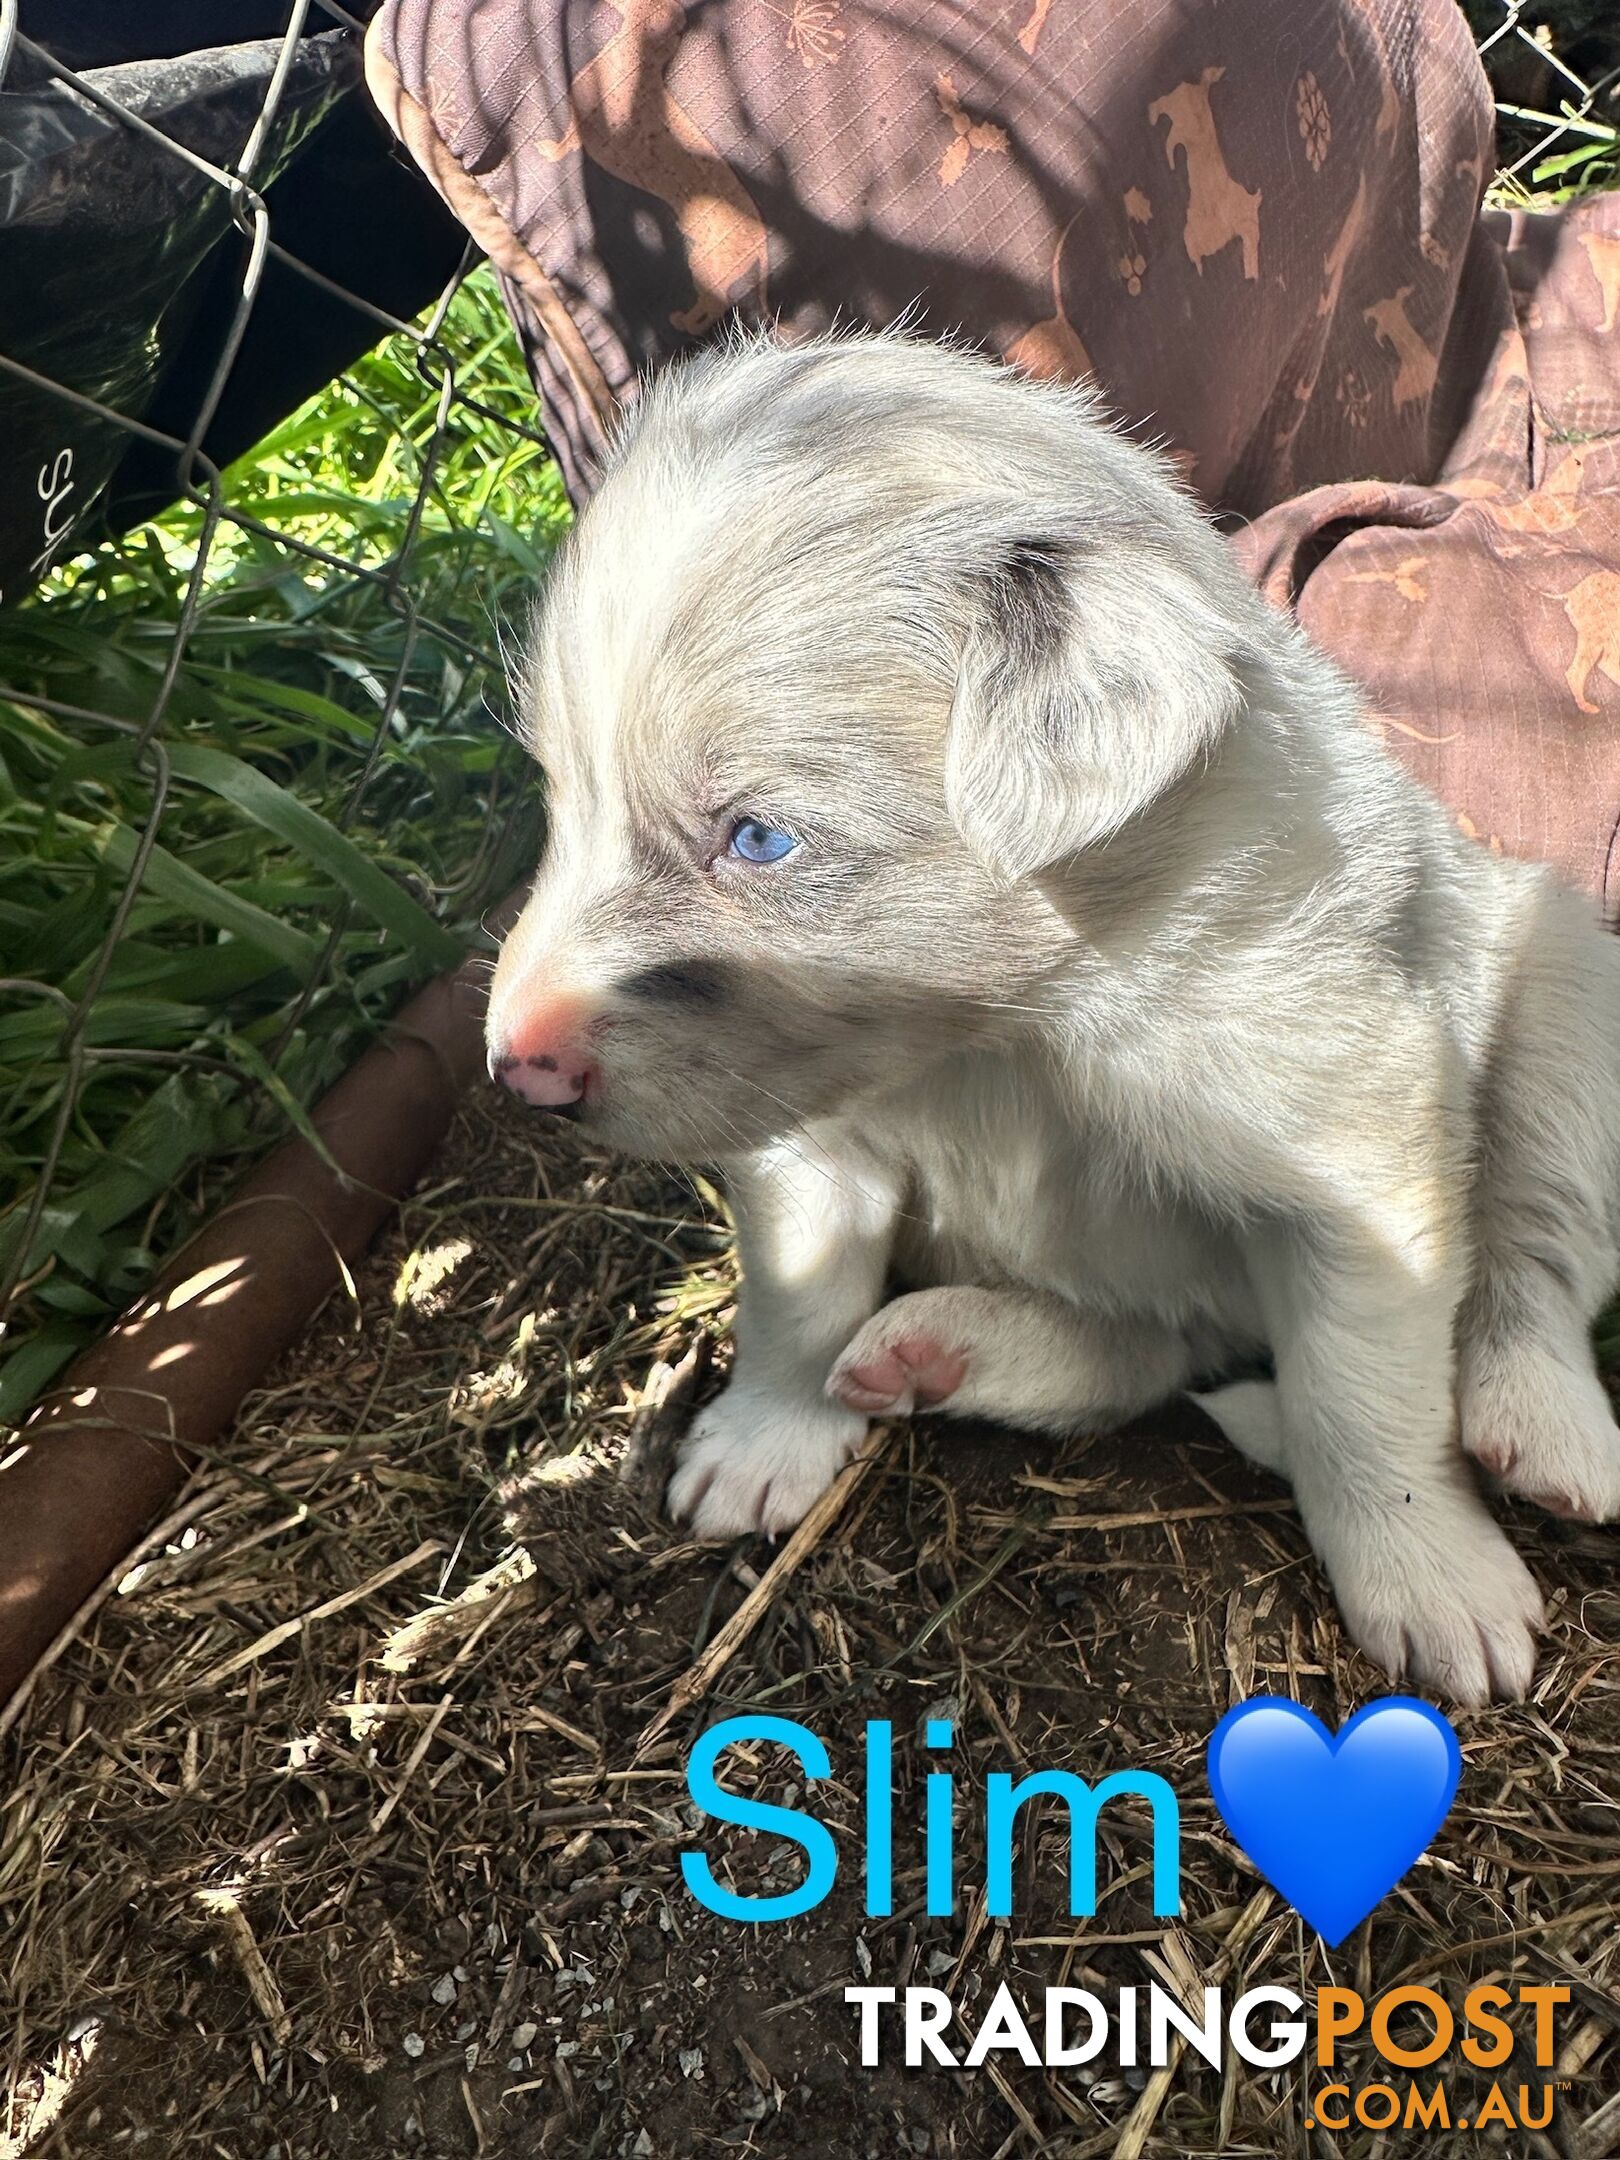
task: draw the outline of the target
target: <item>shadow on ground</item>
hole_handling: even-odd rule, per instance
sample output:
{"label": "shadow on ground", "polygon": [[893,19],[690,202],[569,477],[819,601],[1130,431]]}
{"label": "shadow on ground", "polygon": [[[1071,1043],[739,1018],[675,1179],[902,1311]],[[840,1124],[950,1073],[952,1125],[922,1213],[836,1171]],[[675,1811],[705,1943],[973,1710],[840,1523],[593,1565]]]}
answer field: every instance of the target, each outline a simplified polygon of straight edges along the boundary
{"label": "shadow on ground", "polygon": [[[1610,1535],[1517,1517],[1513,1528],[1556,1604],[1555,1634],[1531,1704],[1458,1720],[1467,1764],[1457,1808],[1431,1855],[1337,1954],[1328,1955],[1236,1855],[1209,1803],[1202,1748],[1219,1714],[1249,1692],[1296,1694],[1333,1724],[1383,1685],[1347,1646],[1287,1501],[1192,1414],[1061,1449],[977,1427],[897,1431],[792,1572],[763,1541],[725,1551],[682,1542],[618,1477],[628,1437],[657,1446],[659,1370],[712,1334],[724,1363],[730,1265],[712,1196],[666,1175],[594,1162],[570,1131],[484,1101],[468,1109],[429,1189],[195,1482],[178,1519],[40,1687],[14,1735],[0,1861],[11,2094],[0,2154],[304,2156],[769,2154],[816,2160],[933,2156],[1539,2154],[1601,2160],[1620,2074],[1614,1987],[1620,1883],[1620,1612]],[[1565,1983],[1555,2120],[1546,2132],[1397,2135],[1307,2131],[1313,2070],[1042,2071],[1003,2053],[977,2072],[859,2066],[850,1983],[942,1986],[973,2025],[1002,1979],[1035,2005],[1044,1986],[1326,1984]],[[720,1714],[798,1717],[826,1741],[834,1776],[807,1796],[801,1766],[771,1747],[730,1758],[736,1789],[817,1811],[839,1838],[839,1882],[819,1910],[764,1928],[717,1920],[683,1888],[678,1853],[698,1844],[737,1889],[760,1895],[798,1882],[802,1857],[780,1840],[717,1830],[690,1812],[682,1771],[692,1737]],[[1152,1917],[1146,1813],[1122,1802],[1105,1814],[1098,1913],[1070,1921],[1063,1819],[1026,1811],[1012,1922],[986,1919],[978,1821],[986,1771],[1156,1769],[1182,1796],[1184,1913],[1173,1926]],[[920,1831],[927,1717],[953,1720],[961,1866],[955,1915],[925,1915]],[[894,1916],[863,1915],[861,1741],[868,1718],[896,1729]],[[770,1593],[700,1699],[648,1737],[700,1656],[764,1579]],[[1489,2080],[1459,2064],[1446,2080],[1457,2113]]]}

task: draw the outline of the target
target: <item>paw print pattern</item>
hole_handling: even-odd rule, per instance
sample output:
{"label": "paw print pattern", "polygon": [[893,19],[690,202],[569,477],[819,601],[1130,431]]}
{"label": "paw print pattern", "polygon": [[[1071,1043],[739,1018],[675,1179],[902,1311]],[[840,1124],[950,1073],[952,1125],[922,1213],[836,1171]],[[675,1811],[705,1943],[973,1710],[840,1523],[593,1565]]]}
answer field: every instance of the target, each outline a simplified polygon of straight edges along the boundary
{"label": "paw print pattern", "polygon": [[841,24],[842,0],[795,0],[787,38],[788,48],[798,55],[806,69],[837,62],[841,57],[847,33]]}
{"label": "paw print pattern", "polygon": [[[1143,249],[1142,235],[1134,230],[1127,230],[1124,251],[1116,260],[1115,271],[1132,296],[1139,295],[1148,265]],[[1132,188],[1123,195],[1122,204],[1128,228],[1144,227],[1152,221],[1153,211],[1150,199],[1138,188]]]}
{"label": "paw print pattern", "polygon": [[1345,369],[1341,375],[1335,393],[1335,399],[1351,427],[1358,430],[1364,428],[1370,415],[1371,401],[1370,390],[1357,370],[1351,367]]}
{"label": "paw print pattern", "polygon": [[949,120],[953,131],[953,140],[945,152],[938,170],[938,183],[943,190],[955,186],[967,169],[972,156],[980,151],[1004,156],[1007,151],[1007,134],[999,125],[977,118],[963,108],[951,74],[942,72],[936,79],[936,94],[942,114]]}
{"label": "paw print pattern", "polygon": [[1325,163],[1332,137],[1331,117],[1326,97],[1313,72],[1307,71],[1299,78],[1296,88],[1296,123],[1310,166],[1319,171]]}

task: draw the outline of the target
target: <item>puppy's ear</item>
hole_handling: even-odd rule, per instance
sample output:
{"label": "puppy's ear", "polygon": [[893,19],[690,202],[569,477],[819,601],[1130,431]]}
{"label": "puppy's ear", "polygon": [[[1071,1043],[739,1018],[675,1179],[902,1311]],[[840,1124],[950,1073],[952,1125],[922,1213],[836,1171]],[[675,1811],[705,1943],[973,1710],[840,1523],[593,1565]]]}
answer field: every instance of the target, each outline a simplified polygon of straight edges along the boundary
{"label": "puppy's ear", "polygon": [[1008,544],[989,573],[976,580],[946,745],[946,795],[954,822],[976,854],[1004,877],[1027,875],[1105,838],[1146,807],[1211,749],[1243,708],[1243,689],[1235,664],[1238,635],[1193,577],[1165,559],[1036,538]]}

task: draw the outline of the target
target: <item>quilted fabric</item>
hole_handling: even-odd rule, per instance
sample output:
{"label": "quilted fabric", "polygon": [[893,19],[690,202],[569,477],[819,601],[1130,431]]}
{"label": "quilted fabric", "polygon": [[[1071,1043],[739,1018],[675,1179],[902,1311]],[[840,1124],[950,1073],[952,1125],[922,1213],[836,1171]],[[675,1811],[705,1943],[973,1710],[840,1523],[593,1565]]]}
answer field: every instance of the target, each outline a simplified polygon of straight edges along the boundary
{"label": "quilted fabric", "polygon": [[498,266],[573,489],[584,494],[616,402],[735,312],[797,336],[832,323],[913,321],[922,333],[956,332],[1038,374],[1093,375],[1130,426],[1170,443],[1262,586],[1366,685],[1390,742],[1485,844],[1547,858],[1614,908],[1620,903],[1620,497],[1615,464],[1620,415],[1620,196],[1551,216],[1479,212],[1493,158],[1491,102],[1461,14],[1444,0],[975,0],[385,0],[367,46],[371,88],[401,138]]}

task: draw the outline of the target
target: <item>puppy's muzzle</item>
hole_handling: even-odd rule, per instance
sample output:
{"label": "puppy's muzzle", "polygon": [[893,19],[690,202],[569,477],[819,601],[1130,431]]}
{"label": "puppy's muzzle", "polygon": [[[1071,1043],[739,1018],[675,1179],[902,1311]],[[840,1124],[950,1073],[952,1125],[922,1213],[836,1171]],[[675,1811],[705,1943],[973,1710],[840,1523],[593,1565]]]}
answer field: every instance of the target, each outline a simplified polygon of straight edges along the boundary
{"label": "puppy's muzzle", "polygon": [[600,1070],[589,1046],[590,1029],[586,1013],[574,1002],[557,999],[535,1007],[508,1029],[491,1032],[488,1050],[489,1074],[530,1106],[576,1116],[599,1084]]}

